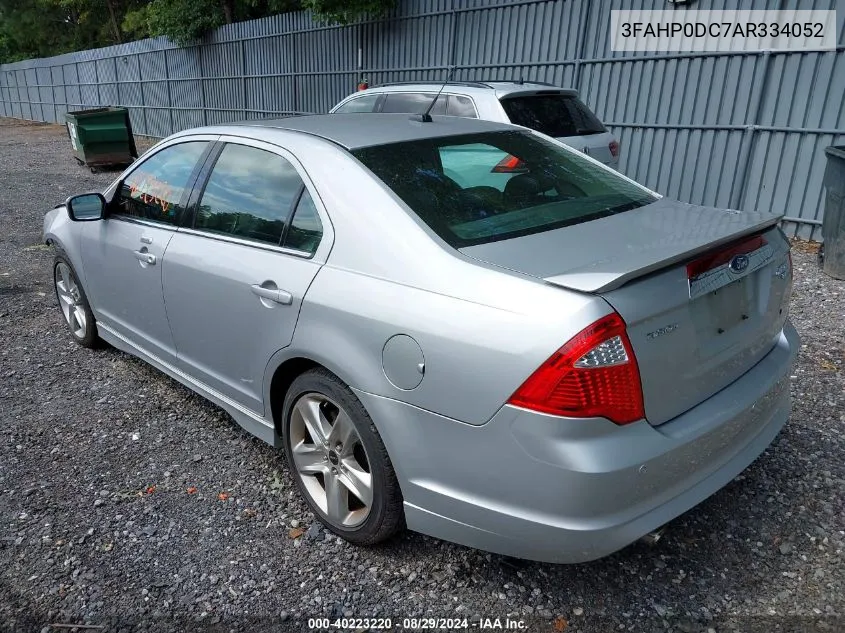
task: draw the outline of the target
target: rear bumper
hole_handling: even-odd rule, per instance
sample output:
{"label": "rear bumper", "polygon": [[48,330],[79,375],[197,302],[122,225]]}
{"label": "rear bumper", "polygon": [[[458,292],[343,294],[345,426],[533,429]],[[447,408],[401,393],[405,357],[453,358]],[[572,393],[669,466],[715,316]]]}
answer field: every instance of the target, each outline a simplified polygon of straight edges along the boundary
{"label": "rear bumper", "polygon": [[621,427],[601,419],[571,419],[539,414],[507,406],[483,426],[466,425],[396,401],[358,392],[384,439],[402,487],[407,524],[411,529],[472,547],[522,558],[561,563],[583,562],[610,554],[690,509],[727,484],[765,450],[784,425],[790,412],[789,373],[800,341],[797,332],[788,322],[771,352],[740,379],[685,414],[656,428],[643,421]]}

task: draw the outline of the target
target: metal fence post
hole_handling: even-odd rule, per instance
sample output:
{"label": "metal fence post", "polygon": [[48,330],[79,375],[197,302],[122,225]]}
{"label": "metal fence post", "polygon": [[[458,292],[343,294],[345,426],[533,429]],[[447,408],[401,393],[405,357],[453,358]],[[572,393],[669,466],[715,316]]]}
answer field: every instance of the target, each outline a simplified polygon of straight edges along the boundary
{"label": "metal fence post", "polygon": [[590,27],[591,5],[591,1],[587,0],[582,4],[583,12],[587,15],[580,20],[582,27],[578,32],[578,39],[576,42],[576,56],[573,81],[573,85],[580,95],[582,91],[581,82],[582,72],[581,72],[583,60],[585,59],[586,47]]}
{"label": "metal fence post", "polygon": [[[32,117],[32,107],[30,95],[29,91],[28,80],[26,73],[26,68],[23,69],[24,80],[24,84],[26,92],[26,102],[29,108],[29,120],[33,120]],[[21,114],[23,114],[23,107],[22,109],[23,101],[21,104]]]}
{"label": "metal fence post", "polygon": [[11,97],[9,85],[9,75],[8,71],[2,71],[2,85],[4,88],[3,93],[3,110],[4,116],[11,116]]}
{"label": "metal fence post", "polygon": [[199,71],[198,76],[200,81],[202,104],[203,124],[208,125],[207,116],[207,109],[206,98],[205,83],[203,61],[203,52],[204,44],[197,45],[198,51]]}
{"label": "metal fence post", "polygon": [[26,84],[26,79],[24,76],[24,82],[20,82],[21,69],[16,69],[15,74],[18,97],[18,108],[22,119],[28,120],[24,112],[24,106],[27,102],[28,98],[28,90],[25,88]]}
{"label": "metal fence post", "polygon": [[6,79],[6,71],[0,70],[0,104],[2,104],[2,111],[0,111],[0,115],[7,116],[6,109],[5,87]]}
{"label": "metal fence post", "polygon": [[[772,56],[770,50],[765,50],[764,55],[763,75],[761,82],[760,92],[750,119],[750,125],[747,127],[743,141],[744,158],[741,153],[742,163],[737,163],[742,165],[738,187],[733,186],[737,183],[732,183],[730,202],[731,208],[738,208],[742,203],[747,187],[747,183],[758,136],[757,131],[762,105],[770,79],[771,60]],[[783,10],[788,0],[778,0],[777,9]]]}
{"label": "metal fence post", "polygon": [[[139,90],[141,97],[141,109],[143,125],[143,130],[142,134],[149,135],[149,130],[147,114],[146,99],[145,90],[142,88]],[[144,80],[141,63],[141,56],[137,54],[136,59],[138,67],[138,80],[142,87],[145,81]]]}
{"label": "metal fence post", "polygon": [[245,52],[246,54],[245,43],[245,39],[240,39],[241,65],[241,92],[243,112],[244,119],[248,119],[247,107],[247,94],[246,63]]}
{"label": "metal fence post", "polygon": [[450,66],[455,68],[457,60],[457,38],[460,14],[456,11],[455,4],[455,0],[452,0],[450,10],[452,21],[450,48]]}
{"label": "metal fence post", "polygon": [[762,76],[758,98],[754,104],[749,123],[744,131],[742,145],[737,165],[738,184],[735,180],[731,188],[729,203],[730,208],[738,208],[742,203],[745,194],[758,134],[759,116],[766,93],[768,87],[772,54],[767,50],[763,53],[764,57]]}
{"label": "metal fence post", "polygon": [[166,47],[163,51],[164,59],[165,77],[167,100],[167,108],[169,115],[169,127],[168,134],[175,134],[173,114],[173,106],[171,94],[171,85],[169,73],[169,63]]}
{"label": "metal fence post", "polygon": [[112,58],[114,71],[114,81],[116,96],[116,102],[114,105],[118,106],[122,106],[122,99],[120,93],[120,83],[119,79],[117,57],[113,56]]}
{"label": "metal fence post", "polygon": [[296,35],[290,35],[291,39],[291,52],[292,62],[291,66],[293,70],[292,80],[293,84],[293,107],[292,109],[294,113],[300,111],[299,90],[299,57],[297,54]]}
{"label": "metal fence post", "polygon": [[14,85],[16,98],[13,102],[11,99],[11,89],[10,92],[10,106],[13,117],[15,112],[15,105],[17,105],[18,116],[23,118],[23,114],[21,102],[20,87],[20,82],[18,76],[18,69],[10,71],[10,77],[14,79]]}
{"label": "metal fence post", "polygon": [[93,60],[95,73],[95,77],[97,98],[97,106],[102,105],[102,99],[100,90],[100,86],[98,66],[98,59]]}
{"label": "metal fence post", "polygon": [[55,89],[56,85],[55,84],[53,72],[54,67],[52,64],[49,68],[50,76],[51,100],[53,107],[53,118],[57,124],[59,122],[58,115],[58,111],[56,102]]}

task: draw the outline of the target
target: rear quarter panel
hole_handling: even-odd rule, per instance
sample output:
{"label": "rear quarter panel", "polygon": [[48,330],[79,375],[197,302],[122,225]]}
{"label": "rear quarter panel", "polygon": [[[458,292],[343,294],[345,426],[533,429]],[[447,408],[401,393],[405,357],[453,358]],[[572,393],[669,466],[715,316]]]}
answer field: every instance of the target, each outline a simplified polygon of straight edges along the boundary
{"label": "rear quarter panel", "polygon": [[[351,386],[369,393],[395,399],[471,424],[482,424],[491,418],[517,388],[539,365],[578,331],[610,310],[601,301],[490,271],[486,282],[512,297],[511,305],[494,305],[422,289],[327,266],[320,271],[305,298],[290,353],[304,355],[330,368]],[[400,389],[386,378],[382,353],[388,340],[399,333],[410,336],[420,345],[425,364],[421,384],[412,390]],[[475,265],[460,263],[470,269]]]}

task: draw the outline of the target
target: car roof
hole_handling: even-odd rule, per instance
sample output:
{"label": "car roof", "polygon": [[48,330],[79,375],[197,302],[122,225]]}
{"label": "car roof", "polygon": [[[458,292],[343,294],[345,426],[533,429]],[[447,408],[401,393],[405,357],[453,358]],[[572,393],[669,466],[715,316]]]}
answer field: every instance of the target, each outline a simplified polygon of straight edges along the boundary
{"label": "car roof", "polygon": [[[245,128],[272,128],[308,134],[325,139],[350,150],[372,146],[465,134],[514,130],[514,126],[485,120],[445,116],[433,116],[431,122],[421,122],[417,115],[402,113],[349,113],[344,114],[296,116],[278,119],[248,121],[211,127],[204,130],[226,134],[228,128],[238,128],[237,134],[244,135]],[[257,138],[265,138],[256,131],[248,135]],[[194,134],[200,130],[191,130]]]}
{"label": "car roof", "polygon": [[[498,98],[518,93],[531,93],[539,90],[548,91],[553,91],[574,96],[579,95],[577,90],[557,86],[548,83],[527,81],[523,82],[501,81],[496,80],[479,82],[471,81],[453,81],[445,83],[444,92],[451,93],[457,92],[468,95],[483,95],[492,93]],[[398,82],[378,85],[361,92],[411,92],[424,91],[429,92],[439,90],[443,82]]]}

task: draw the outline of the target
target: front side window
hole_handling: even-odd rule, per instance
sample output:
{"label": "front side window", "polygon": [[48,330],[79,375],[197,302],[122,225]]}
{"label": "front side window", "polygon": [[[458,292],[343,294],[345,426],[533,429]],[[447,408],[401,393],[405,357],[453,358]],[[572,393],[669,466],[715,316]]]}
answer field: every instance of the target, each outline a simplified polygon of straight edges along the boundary
{"label": "front side window", "polygon": [[447,96],[442,94],[438,97],[436,93],[387,93],[382,108],[382,112],[387,113],[412,113],[419,114],[425,112],[432,103],[436,96],[438,101],[436,101],[430,112],[431,115],[446,115]]}
{"label": "front side window", "polygon": [[359,113],[366,112],[370,113],[374,111],[379,95],[377,94],[371,94],[351,99],[339,107],[334,113]]}
{"label": "front side window", "polygon": [[208,145],[208,141],[192,141],[169,146],[146,159],[123,180],[115,200],[116,214],[172,225],[177,224],[184,210],[180,205],[187,188],[191,183],[192,176],[198,161]]}
{"label": "front side window", "polygon": [[606,132],[605,127],[586,105],[575,96],[558,93],[510,97],[501,99],[501,103],[509,119],[512,123],[533,129],[549,136],[558,138],[580,136]]}
{"label": "front side window", "polygon": [[625,212],[649,204],[657,199],[655,195],[609,170],[598,167],[579,154],[527,131],[508,131],[445,137],[362,148],[351,152],[403,200],[417,216],[446,242],[457,248],[492,242],[555,229]]}
{"label": "front side window", "polygon": [[290,211],[303,183],[295,168],[283,157],[268,151],[236,144],[227,144],[221,153],[210,175],[197,210],[194,229],[280,246]]}

